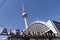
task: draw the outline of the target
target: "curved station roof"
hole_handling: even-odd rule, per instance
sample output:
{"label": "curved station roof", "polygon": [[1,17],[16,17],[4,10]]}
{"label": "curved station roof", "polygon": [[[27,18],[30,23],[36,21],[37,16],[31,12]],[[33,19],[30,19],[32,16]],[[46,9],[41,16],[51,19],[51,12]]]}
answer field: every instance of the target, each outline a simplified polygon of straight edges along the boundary
{"label": "curved station roof", "polygon": [[60,23],[56,22],[52,20],[47,21],[49,22],[39,21],[35,21],[29,25],[26,31],[37,32],[41,32],[45,33],[51,30],[52,32],[56,34],[59,33],[60,29],[59,30],[60,24]]}
{"label": "curved station roof", "polygon": [[41,21],[36,21],[34,22],[29,26],[27,30],[29,31],[36,32],[45,32],[50,30],[47,26],[45,22]]}

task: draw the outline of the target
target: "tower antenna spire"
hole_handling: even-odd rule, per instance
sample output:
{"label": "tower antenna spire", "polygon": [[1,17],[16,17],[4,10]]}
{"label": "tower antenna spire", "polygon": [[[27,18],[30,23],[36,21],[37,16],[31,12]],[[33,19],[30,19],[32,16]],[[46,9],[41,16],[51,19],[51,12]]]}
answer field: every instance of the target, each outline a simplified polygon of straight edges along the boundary
{"label": "tower antenna spire", "polygon": [[22,1],[22,8],[24,12],[25,10],[24,5]]}

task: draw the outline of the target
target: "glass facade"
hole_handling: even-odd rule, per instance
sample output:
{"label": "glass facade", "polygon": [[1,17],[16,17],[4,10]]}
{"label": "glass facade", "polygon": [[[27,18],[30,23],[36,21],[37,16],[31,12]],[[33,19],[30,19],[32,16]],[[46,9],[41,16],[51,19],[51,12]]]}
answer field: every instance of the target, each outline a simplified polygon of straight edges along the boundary
{"label": "glass facade", "polygon": [[53,22],[59,31],[60,33],[60,23],[55,21],[53,21]]}
{"label": "glass facade", "polygon": [[27,31],[38,32],[45,32],[50,29],[45,25],[40,23],[35,23],[31,25],[30,25],[27,30]]}

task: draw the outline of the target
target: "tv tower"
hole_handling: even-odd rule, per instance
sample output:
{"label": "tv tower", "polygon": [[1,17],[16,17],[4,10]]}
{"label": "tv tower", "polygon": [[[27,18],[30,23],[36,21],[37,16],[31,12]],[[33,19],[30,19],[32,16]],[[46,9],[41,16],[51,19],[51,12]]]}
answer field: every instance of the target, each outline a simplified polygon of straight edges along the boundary
{"label": "tv tower", "polygon": [[27,19],[27,14],[24,8],[24,6],[22,2],[22,7],[23,11],[22,15],[24,19],[25,23],[25,27],[27,30],[28,26]]}

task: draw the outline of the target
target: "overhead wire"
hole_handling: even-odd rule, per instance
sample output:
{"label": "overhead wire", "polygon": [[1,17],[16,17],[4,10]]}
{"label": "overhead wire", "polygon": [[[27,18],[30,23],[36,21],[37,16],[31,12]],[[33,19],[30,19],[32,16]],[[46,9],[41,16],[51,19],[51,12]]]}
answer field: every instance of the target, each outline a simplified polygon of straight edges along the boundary
{"label": "overhead wire", "polygon": [[0,6],[0,8],[3,6],[6,0],[3,0]]}

